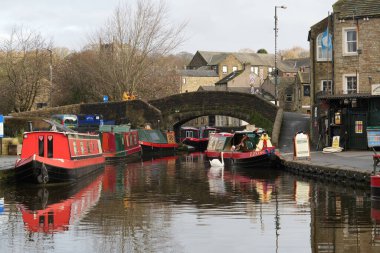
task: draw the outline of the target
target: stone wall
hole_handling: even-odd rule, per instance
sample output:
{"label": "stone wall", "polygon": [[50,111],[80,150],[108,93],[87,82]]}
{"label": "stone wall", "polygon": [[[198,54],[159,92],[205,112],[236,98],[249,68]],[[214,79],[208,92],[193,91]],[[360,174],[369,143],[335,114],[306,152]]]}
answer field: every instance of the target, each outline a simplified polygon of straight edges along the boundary
{"label": "stone wall", "polygon": [[[220,79],[224,78],[224,77],[233,72],[233,70],[232,72],[233,67],[237,67],[237,70],[242,70],[243,68],[242,64],[240,62],[236,57],[231,54],[228,54],[224,60],[223,60],[218,64],[219,66],[218,68],[219,72],[218,74]],[[223,73],[223,66],[227,66],[227,73]]]}
{"label": "stone wall", "polygon": [[186,79],[186,81],[185,85],[181,79],[182,84],[181,89],[181,93],[197,91],[200,86],[214,86],[214,84],[220,79],[217,77],[195,77],[187,76],[183,76],[181,77]]}
{"label": "stone wall", "polygon": [[[334,21],[334,66],[336,90],[337,93],[342,93],[344,84],[344,75],[347,74],[358,75],[358,85],[360,93],[366,92],[370,93],[370,82],[375,83],[380,83],[380,28],[380,18],[369,18],[369,20],[363,20],[362,18],[355,20],[346,20],[342,22],[336,19]],[[345,28],[358,28],[358,47],[361,51],[361,54],[355,54],[350,56],[345,54],[343,37]],[[372,77],[372,80],[371,80],[367,77]]]}

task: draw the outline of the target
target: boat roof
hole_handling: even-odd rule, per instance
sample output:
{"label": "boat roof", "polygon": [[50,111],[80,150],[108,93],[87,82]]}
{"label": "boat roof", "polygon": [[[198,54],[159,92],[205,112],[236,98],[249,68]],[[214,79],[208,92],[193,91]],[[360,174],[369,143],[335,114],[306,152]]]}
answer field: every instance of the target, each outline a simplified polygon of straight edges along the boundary
{"label": "boat roof", "polygon": [[163,144],[167,143],[167,139],[166,138],[160,130],[150,129],[138,129],[138,132],[140,141],[156,143],[160,143]]}
{"label": "boat roof", "polygon": [[182,130],[192,130],[199,131],[199,129],[194,127],[190,127],[184,126],[186,127],[181,127]]}
{"label": "boat roof", "polygon": [[131,127],[131,125],[129,124],[125,124],[123,125],[103,125],[99,127],[99,131],[102,132],[109,132],[120,133],[129,132]]}
{"label": "boat roof", "polygon": [[220,136],[231,137],[235,134],[234,133],[222,132],[218,133],[213,133],[213,136]]}

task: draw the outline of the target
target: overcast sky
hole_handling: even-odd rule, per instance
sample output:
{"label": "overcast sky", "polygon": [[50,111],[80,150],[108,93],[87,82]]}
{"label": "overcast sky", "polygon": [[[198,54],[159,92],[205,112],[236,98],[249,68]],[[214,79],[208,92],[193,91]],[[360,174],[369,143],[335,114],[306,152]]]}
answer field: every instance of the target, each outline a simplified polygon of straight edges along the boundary
{"label": "overcast sky", "polygon": [[[279,34],[278,41],[278,49],[287,49],[298,46],[308,49],[307,35],[310,27],[324,18],[332,11],[332,5],[337,0],[202,0],[166,0],[168,8],[168,16],[173,24],[187,21],[188,24],[185,31],[186,41],[177,51],[186,51],[194,54],[197,50],[218,51],[237,51],[241,49],[248,48],[256,51],[261,48],[266,48],[269,52],[274,53],[274,6],[285,5],[287,9],[278,9]],[[133,3],[137,0],[1,0],[0,17],[0,39],[8,36],[12,28],[16,25],[22,25],[41,32],[44,37],[51,38],[57,47],[65,47],[79,51],[86,43],[88,36],[101,27],[111,15],[120,2]]]}

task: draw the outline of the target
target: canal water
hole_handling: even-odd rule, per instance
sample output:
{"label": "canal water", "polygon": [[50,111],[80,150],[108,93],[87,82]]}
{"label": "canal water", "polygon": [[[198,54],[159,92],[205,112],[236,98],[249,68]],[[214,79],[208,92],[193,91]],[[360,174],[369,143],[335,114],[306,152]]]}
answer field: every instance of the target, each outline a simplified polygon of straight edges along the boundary
{"label": "canal water", "polygon": [[140,161],[136,163],[107,165],[100,173],[74,184],[53,185],[45,187],[12,184],[2,182],[0,188],[0,252],[220,252],[303,252],[380,252],[380,204],[370,200],[368,189],[354,189],[335,184],[307,179],[279,170],[268,168],[241,169],[237,168],[211,169],[202,153]]}

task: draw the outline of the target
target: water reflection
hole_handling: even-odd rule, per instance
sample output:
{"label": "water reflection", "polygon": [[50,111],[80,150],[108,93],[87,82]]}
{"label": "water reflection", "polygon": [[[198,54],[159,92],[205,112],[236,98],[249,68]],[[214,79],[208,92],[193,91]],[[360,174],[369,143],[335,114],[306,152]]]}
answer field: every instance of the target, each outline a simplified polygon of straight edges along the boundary
{"label": "water reflection", "polygon": [[17,196],[17,206],[22,215],[22,218],[26,229],[31,232],[53,233],[68,230],[69,226],[82,219],[92,207],[96,205],[99,200],[101,192],[103,175],[96,175],[74,183],[43,186],[29,185],[18,185],[15,192]]}
{"label": "water reflection", "polygon": [[[0,213],[0,240],[5,243],[0,244],[0,251],[29,252],[34,251],[65,252],[74,249],[79,252],[242,252],[255,250],[262,252],[380,252],[380,203],[371,199],[366,189],[355,189],[336,184],[311,180],[278,170],[266,169],[220,169],[210,168],[207,160],[201,152],[187,155],[147,159],[135,163],[107,165],[103,174],[79,184],[62,187],[28,187],[6,188],[0,185],[0,201],[4,197],[3,213]],[[36,235],[56,235],[40,241]]]}

